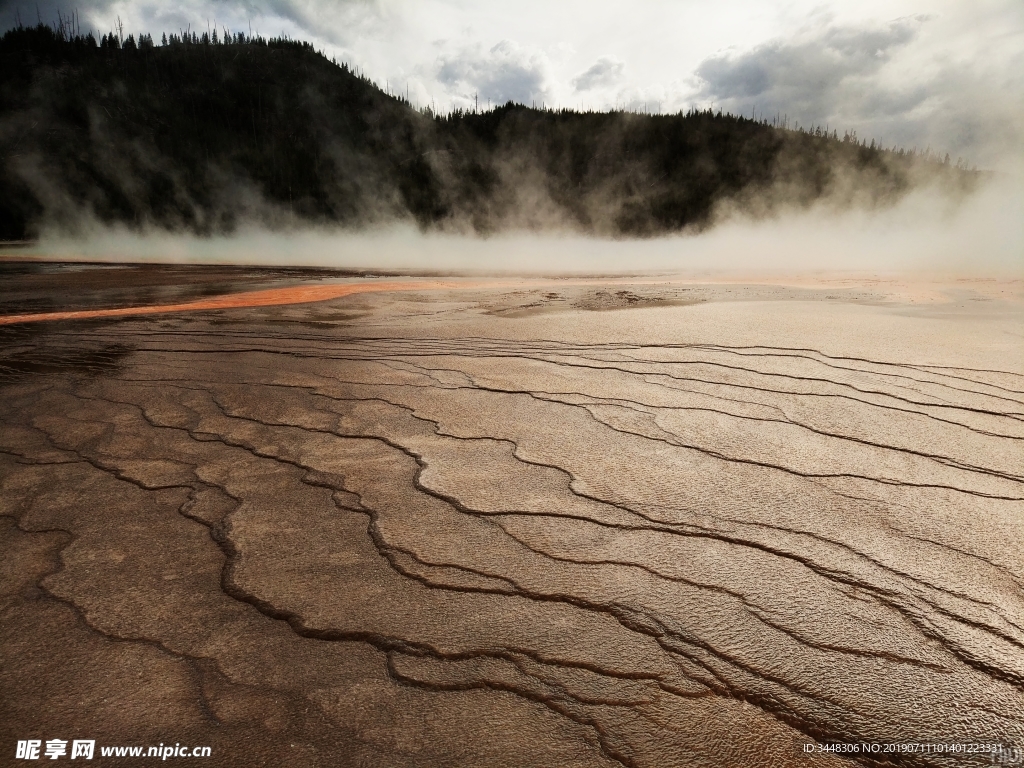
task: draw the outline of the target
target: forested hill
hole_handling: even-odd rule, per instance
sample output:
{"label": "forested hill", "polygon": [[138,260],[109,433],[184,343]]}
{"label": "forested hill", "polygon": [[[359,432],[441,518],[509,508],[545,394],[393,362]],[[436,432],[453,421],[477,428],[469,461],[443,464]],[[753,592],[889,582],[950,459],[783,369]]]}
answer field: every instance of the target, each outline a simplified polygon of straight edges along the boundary
{"label": "forested hill", "polygon": [[920,182],[935,182],[951,191],[969,188],[977,175],[932,156],[876,148],[833,133],[790,130],[744,118],[705,111],[670,115],[539,110],[511,103],[488,112],[440,115],[417,109],[315,51],[308,43],[257,38],[176,35],[155,44],[150,38],[73,36],[43,26],[8,31],[0,40],[0,240],[33,237],[45,226],[73,228],[87,221],[220,233],[254,221],[273,228],[318,223],[354,227],[405,219],[426,229],[489,232],[513,228],[565,228],[605,235],[650,235],[705,225],[723,199],[765,214],[780,206],[807,205],[825,196],[835,205],[886,205]]}

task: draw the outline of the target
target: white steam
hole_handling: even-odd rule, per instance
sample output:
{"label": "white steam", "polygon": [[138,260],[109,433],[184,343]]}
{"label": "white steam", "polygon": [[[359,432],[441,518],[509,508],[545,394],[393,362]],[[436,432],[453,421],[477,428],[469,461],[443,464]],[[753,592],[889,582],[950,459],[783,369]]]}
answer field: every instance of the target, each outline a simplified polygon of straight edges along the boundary
{"label": "white steam", "polygon": [[487,238],[421,233],[411,227],[395,227],[359,233],[325,229],[307,229],[284,232],[251,227],[232,236],[201,237],[158,232],[143,234],[95,227],[89,235],[73,238],[47,234],[24,254],[35,258],[75,261],[303,266],[398,271],[489,273],[613,273],[721,271],[792,272],[864,271],[965,273],[998,276],[1024,276],[1024,187],[1018,172],[1002,172],[965,200],[955,203],[946,196],[923,189],[910,194],[897,205],[887,210],[835,212],[822,207],[759,221],[733,217],[705,232],[639,240],[596,239],[575,235],[506,234]]}

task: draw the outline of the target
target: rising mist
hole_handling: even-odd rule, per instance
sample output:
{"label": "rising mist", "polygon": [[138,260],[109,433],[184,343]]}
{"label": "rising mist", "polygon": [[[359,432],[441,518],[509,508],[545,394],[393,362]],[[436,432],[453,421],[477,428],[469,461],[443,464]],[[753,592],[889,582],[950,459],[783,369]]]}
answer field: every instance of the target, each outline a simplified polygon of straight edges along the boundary
{"label": "rising mist", "polygon": [[0,198],[0,239],[83,238],[96,230],[209,237],[275,232],[294,244],[295,234],[310,230],[353,233],[357,242],[374,242],[378,231],[410,230],[428,235],[428,243],[465,233],[514,240],[521,237],[645,238],[704,232],[726,221],[762,222],[751,231],[771,232],[778,216],[815,217],[824,212],[849,217],[891,211],[913,199],[947,211],[986,183],[987,176],[928,148],[887,148],[830,126],[801,126],[781,116],[755,120],[707,110],[667,115],[579,112],[509,103],[493,110],[439,114],[383,90],[348,67],[326,59],[307,43],[232,35],[174,35],[165,39],[80,36],[42,26],[9,31],[0,41],[0,149],[5,157]]}

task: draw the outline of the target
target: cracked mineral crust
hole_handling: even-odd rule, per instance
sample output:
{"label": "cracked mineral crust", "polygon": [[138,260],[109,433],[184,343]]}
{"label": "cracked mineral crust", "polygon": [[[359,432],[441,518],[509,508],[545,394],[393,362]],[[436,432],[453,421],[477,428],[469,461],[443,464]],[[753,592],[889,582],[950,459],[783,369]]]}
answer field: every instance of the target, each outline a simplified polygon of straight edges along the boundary
{"label": "cracked mineral crust", "polygon": [[102,744],[186,743],[213,747],[207,766],[673,766],[992,765],[989,753],[928,751],[845,754],[803,751],[806,743],[1024,745],[1024,367],[1020,297],[961,305],[949,296],[921,303],[874,285],[872,295],[842,287],[665,284],[459,287],[345,297],[318,303],[15,325],[0,328],[0,695],[5,751],[19,738],[90,738]]}

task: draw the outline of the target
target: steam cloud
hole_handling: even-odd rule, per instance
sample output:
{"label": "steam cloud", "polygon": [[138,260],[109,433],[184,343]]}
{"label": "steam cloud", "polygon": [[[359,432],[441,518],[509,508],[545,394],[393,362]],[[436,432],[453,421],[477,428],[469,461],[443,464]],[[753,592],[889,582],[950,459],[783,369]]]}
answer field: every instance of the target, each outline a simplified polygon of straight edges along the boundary
{"label": "steam cloud", "polygon": [[1024,205],[1021,185],[1010,175],[996,178],[960,205],[949,208],[949,200],[925,189],[909,196],[893,208],[872,212],[861,210],[837,212],[823,206],[766,220],[752,220],[737,214],[704,234],[672,236],[641,240],[613,240],[564,234],[510,233],[487,238],[423,233],[410,226],[393,226],[357,233],[310,227],[289,232],[247,228],[232,236],[206,238],[162,232],[140,233],[98,226],[87,237],[46,236],[26,254],[46,259],[124,262],[319,266],[323,267],[436,272],[558,274],[587,273],[738,273],[746,276],[777,273],[821,274],[839,271],[889,273],[936,273],[1017,278],[1024,272],[1024,222],[1018,214]]}
{"label": "steam cloud", "polygon": [[[146,210],[130,229],[93,214],[101,199],[76,194],[43,154],[12,154],[8,165],[48,211],[34,253],[43,257],[253,263],[288,262],[323,266],[502,271],[588,271],[728,269],[924,269],[1008,273],[1022,269],[1021,174],[1019,165],[1021,104],[1014,87],[1001,105],[992,105],[992,88],[969,69],[939,68],[906,85],[881,77],[898,57],[917,42],[934,19],[920,15],[880,25],[823,24],[747,50],[713,55],[697,66],[701,98],[737,113],[798,113],[807,121],[842,125],[860,122],[892,126],[891,139],[955,134],[962,145],[976,147],[999,170],[974,195],[959,203],[924,183],[889,210],[874,210],[857,196],[874,191],[840,171],[824,196],[810,207],[783,184],[716,203],[709,219],[716,226],[699,236],[687,233],[634,242],[603,240],[580,233],[622,234],[605,224],[619,215],[628,190],[648,190],[660,182],[649,166],[625,162],[586,195],[574,210],[546,181],[532,144],[494,155],[489,166],[474,165],[455,146],[426,145],[414,134],[407,152],[443,185],[470,170],[484,173],[483,187],[499,192],[486,198],[460,193],[475,203],[432,234],[423,234],[393,181],[342,141],[324,142],[324,157],[340,169],[338,185],[328,190],[329,204],[356,204],[340,224],[359,224],[361,232],[344,231],[270,197],[250,178],[214,161],[205,168],[209,198],[196,201],[174,161],[140,140],[129,140],[97,105],[89,111],[89,128],[105,184],[127,199],[144,197],[144,174],[165,178],[181,214],[181,221],[148,219]],[[473,44],[439,55],[434,74],[446,87],[494,101],[541,102],[557,95],[549,60],[508,39],[488,48]],[[570,81],[577,94],[617,88],[625,77],[626,63],[604,55]],[[40,115],[27,112],[0,125],[0,138],[19,143]],[[235,228],[234,235],[205,237],[167,233],[179,227],[214,233]],[[277,9],[301,21],[303,5]],[[470,232],[500,232],[486,238],[458,236]],[[321,96],[306,88],[300,98],[314,101]],[[370,115],[383,126],[388,114]]]}

